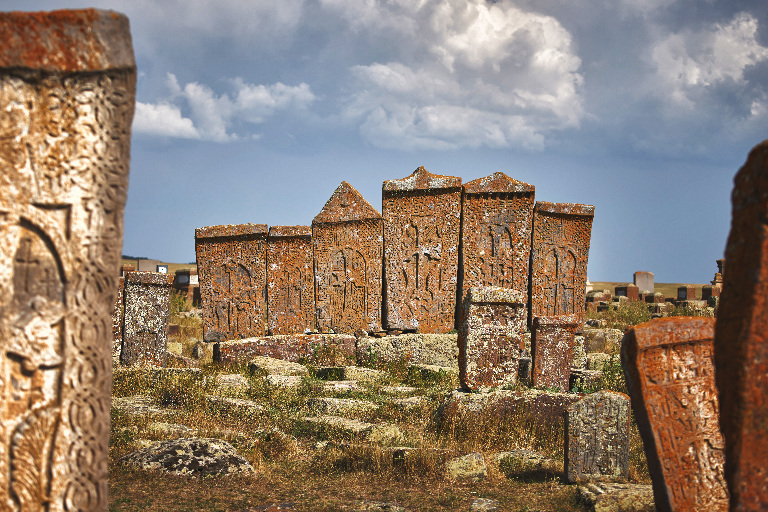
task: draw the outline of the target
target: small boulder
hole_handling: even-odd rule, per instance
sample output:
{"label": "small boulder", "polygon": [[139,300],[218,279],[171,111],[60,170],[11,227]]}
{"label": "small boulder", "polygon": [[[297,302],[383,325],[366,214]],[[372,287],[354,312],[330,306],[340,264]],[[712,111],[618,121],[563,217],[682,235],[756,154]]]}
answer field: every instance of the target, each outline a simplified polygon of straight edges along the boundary
{"label": "small boulder", "polygon": [[483,456],[480,452],[475,452],[470,454],[452,459],[446,463],[446,469],[449,478],[453,480],[463,480],[478,481],[484,479],[487,475],[487,467]]}
{"label": "small boulder", "polygon": [[172,440],[155,442],[148,447],[129,454],[120,459],[122,463],[139,469],[160,471],[176,475],[199,476],[224,476],[238,474],[255,474],[254,470],[248,461],[238,454],[236,450],[227,442],[218,439],[208,438],[184,438]]}

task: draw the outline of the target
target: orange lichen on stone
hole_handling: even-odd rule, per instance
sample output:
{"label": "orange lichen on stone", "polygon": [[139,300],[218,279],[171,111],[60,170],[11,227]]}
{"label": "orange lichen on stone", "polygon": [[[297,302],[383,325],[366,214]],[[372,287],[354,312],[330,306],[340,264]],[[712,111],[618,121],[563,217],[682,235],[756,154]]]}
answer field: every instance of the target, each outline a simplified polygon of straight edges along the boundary
{"label": "orange lichen on stone", "polygon": [[585,293],[587,266],[594,207],[589,205],[562,203],[536,202],[534,210],[533,232],[531,250],[530,288],[531,292],[531,317],[575,314],[582,322],[585,314]]}
{"label": "orange lichen on stone", "polygon": [[455,327],[454,317],[456,306],[461,206],[461,177],[434,175],[420,167],[407,178],[384,181],[382,196],[384,223],[384,245],[386,276],[386,321],[388,329],[413,330],[425,333],[448,332]]}
{"label": "orange lichen on stone", "polygon": [[463,289],[480,286],[497,286],[514,289],[523,294],[524,302],[528,304],[528,288],[530,253],[535,187],[510,178],[503,173],[497,172],[490,176],[472,181],[464,185],[464,196],[462,208],[462,233]]}
{"label": "orange lichen on stone", "polygon": [[563,316],[534,317],[531,331],[532,371],[532,386],[560,390],[564,392],[569,391],[569,382],[575,336],[576,329],[582,325],[577,315],[561,315]]}
{"label": "orange lichen on stone", "polygon": [[715,381],[715,367],[713,357],[715,320],[711,318],[693,317],[669,317],[640,324],[628,331],[622,342],[621,357],[633,408],[641,434],[652,480],[656,507],[660,511],[701,510],[715,512],[728,511],[728,492],[724,473],[725,453],[724,440],[719,427],[719,403]]}
{"label": "orange lichen on stone", "polygon": [[110,11],[85,9],[81,10],[63,10],[48,12],[0,12],[0,67],[9,68],[24,68],[56,72],[82,72],[135,67],[128,19],[124,15]]}
{"label": "orange lichen on stone", "polygon": [[716,378],[721,400],[720,424],[725,438],[726,454],[725,470],[731,497],[731,510],[752,511],[768,509],[768,379],[768,344],[765,337],[768,332],[768,183],[768,139],[752,149],[746,162],[734,178],[732,222],[725,253],[729,272],[721,273],[723,282],[716,324],[715,347]]}
{"label": "orange lichen on stone", "polygon": [[307,226],[271,226],[267,240],[267,261],[268,331],[270,335],[302,333],[315,330],[315,303],[311,227]]}

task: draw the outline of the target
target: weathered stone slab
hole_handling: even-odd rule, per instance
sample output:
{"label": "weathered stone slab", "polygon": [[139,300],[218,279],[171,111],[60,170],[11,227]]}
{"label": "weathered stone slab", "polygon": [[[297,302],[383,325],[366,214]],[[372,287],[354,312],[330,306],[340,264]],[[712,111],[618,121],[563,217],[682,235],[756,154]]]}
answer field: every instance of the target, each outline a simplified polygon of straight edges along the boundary
{"label": "weathered stone slab", "polygon": [[203,313],[204,341],[218,341],[266,335],[266,248],[267,226],[263,224],[243,224],[239,225],[220,225],[195,229],[195,244]]}
{"label": "weathered stone slab", "polygon": [[166,274],[151,272],[129,272],[125,278],[125,309],[122,346],[119,361],[124,365],[145,364],[164,367],[166,357],[172,277]]}
{"label": "weathered stone slab", "polygon": [[377,409],[377,405],[371,402],[353,399],[346,399],[322,397],[310,398],[307,405],[313,412],[317,414],[348,416],[352,416],[369,413]]}
{"label": "weathered stone slab", "polygon": [[315,331],[315,311],[314,278],[311,233],[310,226],[271,226],[267,240],[267,261],[268,331],[269,335],[292,334]]}
{"label": "weathered stone slab", "polygon": [[562,315],[564,316],[535,317],[533,321],[531,342],[532,346],[532,386],[568,391],[576,329],[582,324],[577,315]]}
{"label": "weathered stone slab", "polygon": [[461,211],[461,178],[431,174],[420,166],[407,178],[384,181],[382,191],[386,287],[386,321],[389,329],[412,330],[428,333],[443,333],[454,329],[456,307]]}
{"label": "weathered stone slab", "polygon": [[534,210],[534,222],[531,251],[531,306],[530,317],[574,314],[583,322],[585,311],[585,289],[587,266],[594,207],[590,205],[563,203],[536,202]]}
{"label": "weathered stone slab", "polygon": [[130,151],[130,135],[135,99],[136,71],[127,17],[114,12],[89,9],[30,13],[0,12],[0,227],[0,345],[0,386],[4,395],[0,423],[0,510],[107,510],[107,457],[111,379],[112,334],[109,329],[117,292]]}
{"label": "weathered stone slab", "polygon": [[188,476],[225,476],[239,474],[255,474],[253,467],[228,443],[219,439],[203,438],[183,438],[174,440],[154,442],[151,446],[127,455],[121,458],[121,463],[139,469],[151,471],[159,471],[170,474]]}
{"label": "weathered stone slab", "polygon": [[626,297],[630,301],[639,301],[639,287],[633,284],[629,284],[625,285],[616,286],[614,295],[618,297]]}
{"label": "weathered stone slab", "polygon": [[257,356],[249,361],[248,366],[249,370],[253,373],[271,375],[300,376],[308,374],[308,369],[303,365],[298,363],[265,356]]}
{"label": "weathered stone slab", "polygon": [[719,410],[717,391],[715,387],[713,353],[714,319],[697,317],[670,317],[640,324],[628,331],[622,343],[621,357],[634,412],[642,437],[653,485],[656,506],[659,511],[686,510],[728,511],[728,493],[723,468],[725,460],[724,443],[718,424]]}
{"label": "weathered stone slab", "polygon": [[457,457],[447,461],[446,466],[447,476],[453,480],[458,480],[479,481],[484,479],[487,475],[487,468],[484,457],[481,452],[475,452],[463,456]]}
{"label": "weathered stone slab", "polygon": [[599,481],[627,481],[629,477],[629,440],[630,416],[630,399],[626,394],[605,390],[588,395],[568,407],[565,418],[565,471],[568,482]]}
{"label": "weathered stone slab", "polygon": [[654,274],[651,272],[643,271],[639,271],[634,273],[633,278],[633,282],[635,286],[637,286],[640,292],[647,292],[654,293],[655,289],[654,278]]}
{"label": "weathered stone slab", "polygon": [[247,362],[258,356],[266,356],[293,362],[303,362],[317,364],[336,365],[354,361],[355,355],[355,336],[343,334],[311,334],[309,335],[292,335],[261,337],[218,343],[214,345],[213,358],[214,362],[229,363]]}
{"label": "weathered stone slab", "polygon": [[458,368],[458,355],[457,334],[428,334],[414,333],[395,336],[384,336],[380,338],[362,337],[357,340],[357,362],[375,363],[397,361],[406,361],[417,364],[427,364]]}
{"label": "weathered stone slab", "polygon": [[347,182],[342,182],[317,216],[313,219],[312,226],[317,323],[318,330],[322,332],[353,333],[359,330],[378,331],[381,327],[383,224],[382,216]]}
{"label": "weathered stone slab", "polygon": [[459,376],[461,385],[467,389],[480,389],[513,384],[517,381],[518,361],[523,344],[522,338],[527,316],[523,295],[518,291],[497,287],[470,288],[463,302],[463,321],[458,335],[459,361]]}
{"label": "weathered stone slab", "polygon": [[[723,282],[716,324],[715,353],[716,376],[721,408],[720,423],[725,440],[726,454],[725,472],[731,494],[731,510],[768,510],[768,472],[765,465],[768,460],[768,367],[768,346],[765,341],[768,328],[768,308],[766,304],[768,280],[768,236],[765,231],[768,187],[768,141],[764,141],[751,151],[747,160],[734,179],[732,222],[725,253],[725,259],[717,261],[720,272],[713,282],[716,286],[719,276]],[[728,262],[728,272],[724,273],[725,260]]]}
{"label": "weathered stone slab", "polygon": [[644,484],[614,483],[600,482],[578,486],[577,490],[580,502],[586,505],[589,512],[656,512],[652,487]]}
{"label": "weathered stone slab", "polygon": [[315,375],[318,379],[327,380],[352,380],[368,382],[374,381],[386,376],[386,372],[370,368],[354,366],[323,366],[316,369]]}
{"label": "weathered stone slab", "polygon": [[524,303],[528,303],[529,264],[535,190],[535,186],[512,179],[504,173],[499,172],[464,184],[464,198],[462,206],[463,226],[462,236],[463,276],[463,290],[473,287],[494,286],[516,290],[523,295]]}

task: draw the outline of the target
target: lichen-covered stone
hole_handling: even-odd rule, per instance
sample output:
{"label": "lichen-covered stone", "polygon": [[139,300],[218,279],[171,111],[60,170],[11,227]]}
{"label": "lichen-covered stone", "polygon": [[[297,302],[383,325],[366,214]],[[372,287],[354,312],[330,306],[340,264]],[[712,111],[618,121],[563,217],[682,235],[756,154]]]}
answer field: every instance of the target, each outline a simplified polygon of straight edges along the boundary
{"label": "lichen-covered stone", "polygon": [[141,470],[155,471],[184,476],[224,476],[240,474],[255,474],[253,467],[228,443],[219,439],[205,438],[183,438],[174,440],[156,442],[149,447],[136,451],[121,458],[121,463]]}
{"label": "lichen-covered stone", "polygon": [[120,359],[122,365],[144,364],[163,366],[166,358],[169,316],[170,318],[170,297],[172,278],[166,274],[151,272],[129,272],[125,279],[125,298],[124,331]]}
{"label": "lichen-covered stone", "polygon": [[382,197],[384,224],[384,246],[386,277],[386,321],[389,329],[412,330],[427,333],[444,333],[453,329],[456,304],[461,206],[461,178],[435,175],[420,167],[404,179],[384,181],[382,189]]}
{"label": "lichen-covered stone", "polygon": [[656,512],[656,508],[651,485],[622,483],[611,483],[601,482],[582,485],[577,488],[580,502],[586,505],[590,512]]}
{"label": "lichen-covered stone", "polygon": [[575,331],[581,324],[577,315],[565,315],[550,317],[535,317],[532,326],[532,386],[565,391],[569,390],[569,384],[575,335]]}
{"label": "lichen-covered stone", "polygon": [[487,467],[483,455],[477,451],[476,452],[449,460],[446,464],[446,469],[448,477],[453,480],[463,480],[476,481],[483,480],[487,475]]}
{"label": "lichen-covered stone", "polygon": [[292,334],[315,331],[315,311],[314,278],[311,232],[311,226],[271,226],[269,230],[267,241],[267,280],[268,314],[267,327],[269,335]]}
{"label": "lichen-covered stone", "polygon": [[314,364],[326,364],[331,365],[344,364],[355,359],[355,337],[347,334],[310,334],[306,335],[287,335],[249,338],[235,341],[230,341],[214,344],[213,360],[222,363],[230,363],[247,362],[258,356],[265,356],[295,362],[301,361]]}
{"label": "lichen-covered stone", "polygon": [[357,340],[356,349],[358,364],[362,362],[375,363],[398,361],[406,361],[416,364],[427,364],[458,369],[458,355],[457,334],[401,334],[397,336],[384,336],[380,338],[368,337],[362,337]]}
{"label": "lichen-covered stone", "polygon": [[270,375],[298,376],[307,375],[308,371],[307,367],[298,363],[265,356],[257,356],[250,360],[248,364],[248,368],[252,373]]}
{"label": "lichen-covered stone", "polygon": [[481,389],[514,384],[517,380],[518,362],[527,315],[523,296],[519,291],[495,287],[469,288],[463,303],[463,319],[457,340],[459,352],[459,376],[462,386],[468,389]]}

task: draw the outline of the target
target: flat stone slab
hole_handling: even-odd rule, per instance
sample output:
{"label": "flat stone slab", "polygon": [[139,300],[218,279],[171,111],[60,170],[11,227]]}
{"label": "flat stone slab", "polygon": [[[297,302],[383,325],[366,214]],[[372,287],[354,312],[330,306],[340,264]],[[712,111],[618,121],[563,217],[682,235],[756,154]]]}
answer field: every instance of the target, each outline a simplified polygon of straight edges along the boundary
{"label": "flat stone slab", "polygon": [[137,395],[129,397],[113,397],[111,401],[112,406],[125,413],[134,416],[171,415],[173,411],[156,406],[152,401],[152,398],[146,395]]}
{"label": "flat stone slab", "polygon": [[342,380],[340,381],[328,381],[324,383],[323,388],[323,392],[333,392],[356,391],[364,390],[356,381],[352,380]]}
{"label": "flat stone slab", "polygon": [[255,474],[254,468],[228,443],[219,439],[203,438],[183,438],[167,441],[155,442],[150,446],[127,455],[120,459],[122,463],[139,469],[164,472],[176,475],[197,476],[224,476],[238,474]]}
{"label": "flat stone slab", "polygon": [[356,359],[356,337],[346,334],[308,334],[306,335],[281,335],[262,337],[255,337],[238,340],[221,342],[214,345],[213,360],[217,362],[228,363],[234,363],[250,361],[257,356],[266,356],[287,361],[297,362],[302,359],[315,364],[330,365],[343,364]]}
{"label": "flat stone slab", "polygon": [[499,452],[493,455],[493,461],[498,465],[501,470],[513,473],[522,473],[534,471],[543,471],[557,473],[563,472],[563,463],[554,459],[549,458],[538,452],[530,450],[520,449],[502,452]]}
{"label": "flat stone slab", "polygon": [[539,390],[517,391],[502,390],[486,393],[469,393],[456,390],[449,394],[439,408],[438,413],[441,417],[448,411],[454,411],[458,413],[485,414],[510,414],[521,408],[528,408],[533,416],[540,421],[555,421],[562,422],[567,407],[584,396],[583,394],[550,392]]}
{"label": "flat stone slab", "polygon": [[256,374],[294,376],[299,376],[308,374],[308,370],[304,365],[294,362],[266,356],[257,356],[250,360],[248,364],[249,371]]}
{"label": "flat stone slab", "polygon": [[220,374],[215,376],[215,381],[216,385],[220,388],[232,388],[247,389],[251,386],[246,376],[239,374]]}
{"label": "flat stone slab", "polygon": [[644,484],[601,483],[584,484],[577,488],[579,500],[587,506],[590,512],[656,512],[652,486]]}
{"label": "flat stone slab", "polygon": [[380,338],[362,337],[357,342],[357,355],[358,361],[367,360],[374,362],[388,362],[406,360],[415,364],[425,364],[456,368],[458,372],[458,356],[457,333],[451,334],[403,334],[396,336],[385,336]]}
{"label": "flat stone slab", "polygon": [[409,364],[408,369],[408,373],[419,377],[425,381],[432,381],[440,378],[446,375],[458,375],[458,367],[448,367],[436,365],[424,364]]}
{"label": "flat stone slab", "polygon": [[276,387],[291,388],[298,387],[302,383],[303,377],[295,375],[271,375],[273,374],[265,376],[265,381],[271,385]]}
{"label": "flat stone slab", "polygon": [[446,464],[446,469],[448,477],[453,480],[461,480],[478,481],[484,479],[487,475],[487,467],[483,455],[477,451],[476,452],[449,460]]}
{"label": "flat stone slab", "polygon": [[386,375],[384,371],[364,367],[352,366],[326,366],[317,368],[315,375],[318,379],[325,380],[353,380],[367,382],[374,381]]}
{"label": "flat stone slab", "polygon": [[390,401],[399,409],[406,411],[413,410],[421,407],[425,403],[425,399],[420,396],[412,396],[414,397],[400,398],[395,398]]}
{"label": "flat stone slab", "polygon": [[355,436],[360,437],[369,443],[384,446],[390,446],[402,443],[404,436],[397,426],[386,424],[375,424],[364,422],[359,420],[329,415],[323,415],[319,416],[304,417],[303,421],[317,425],[329,427],[335,430],[351,436]]}
{"label": "flat stone slab", "polygon": [[380,392],[387,394],[408,394],[416,392],[417,388],[412,387],[408,386],[383,386],[379,388]]}
{"label": "flat stone slab", "polygon": [[205,397],[208,402],[212,404],[217,405],[247,414],[255,414],[262,413],[266,410],[262,405],[254,401],[250,400],[212,395],[206,395]]}
{"label": "flat stone slab", "polygon": [[153,431],[165,435],[176,437],[187,437],[194,436],[197,432],[197,430],[180,424],[163,422],[152,422],[147,425],[147,430]]}
{"label": "flat stone slab", "polygon": [[361,400],[321,397],[308,399],[307,406],[314,412],[319,414],[336,415],[352,415],[370,412],[378,408],[377,404],[370,402]]}

